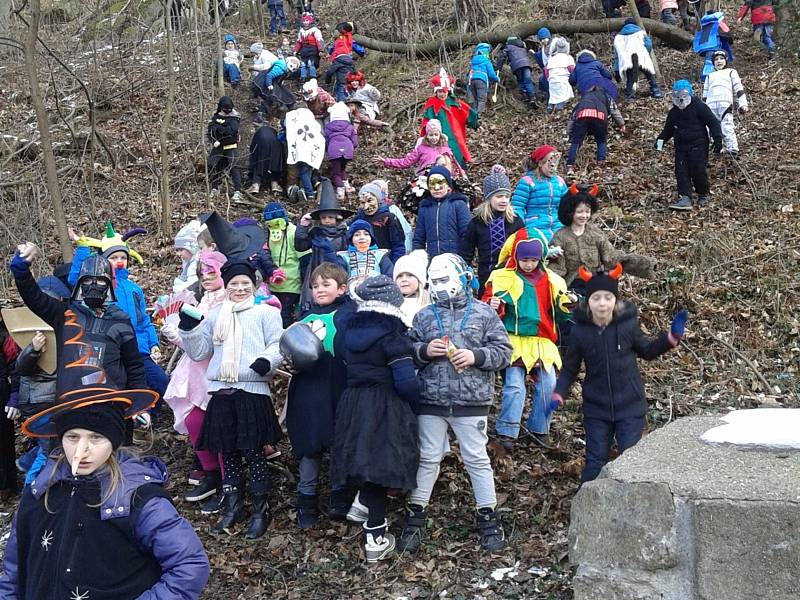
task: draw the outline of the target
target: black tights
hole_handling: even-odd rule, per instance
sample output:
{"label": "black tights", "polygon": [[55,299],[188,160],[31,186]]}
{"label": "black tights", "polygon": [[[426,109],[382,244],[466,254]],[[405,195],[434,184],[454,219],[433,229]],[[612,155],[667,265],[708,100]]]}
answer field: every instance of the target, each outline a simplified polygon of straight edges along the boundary
{"label": "black tights", "polygon": [[366,482],[361,486],[359,498],[361,503],[368,508],[369,518],[368,516],[367,527],[371,528],[378,527],[384,524],[386,520],[386,488],[372,483]]}
{"label": "black tights", "polygon": [[250,478],[250,492],[255,495],[262,495],[267,493],[272,485],[269,477],[267,460],[263,448],[229,452],[223,454],[224,477],[223,484],[239,487],[243,484],[243,470],[242,457],[248,466]]}

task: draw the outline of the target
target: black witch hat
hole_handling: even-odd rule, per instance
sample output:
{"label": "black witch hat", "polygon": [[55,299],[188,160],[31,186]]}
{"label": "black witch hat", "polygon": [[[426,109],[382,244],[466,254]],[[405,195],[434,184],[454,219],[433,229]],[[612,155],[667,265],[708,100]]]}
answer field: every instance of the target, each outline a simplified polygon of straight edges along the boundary
{"label": "black witch hat", "polygon": [[217,245],[217,249],[229,259],[246,259],[260,251],[266,242],[266,235],[263,229],[255,222],[235,227],[223,218],[215,210],[213,212],[200,216],[199,220],[207,226],[212,238]]}
{"label": "black witch hat", "polygon": [[311,219],[318,220],[321,212],[337,212],[343,219],[352,216],[355,212],[350,210],[341,208],[336,197],[336,193],[331,181],[327,178],[321,178],[317,187],[317,192],[318,208],[310,213]]}

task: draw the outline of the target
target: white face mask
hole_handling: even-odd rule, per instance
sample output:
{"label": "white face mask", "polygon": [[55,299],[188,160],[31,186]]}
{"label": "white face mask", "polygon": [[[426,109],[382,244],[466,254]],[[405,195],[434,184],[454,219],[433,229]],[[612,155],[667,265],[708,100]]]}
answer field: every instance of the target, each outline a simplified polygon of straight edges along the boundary
{"label": "white face mask", "polygon": [[430,291],[435,303],[449,303],[453,299],[464,294],[471,278],[470,274],[466,269],[461,258],[451,254],[436,255],[432,260],[428,270],[428,275]]}

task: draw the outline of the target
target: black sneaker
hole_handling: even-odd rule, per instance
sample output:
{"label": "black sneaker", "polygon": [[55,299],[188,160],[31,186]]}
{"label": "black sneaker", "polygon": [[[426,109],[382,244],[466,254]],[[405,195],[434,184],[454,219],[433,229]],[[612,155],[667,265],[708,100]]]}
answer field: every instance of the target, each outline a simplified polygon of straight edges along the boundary
{"label": "black sneaker", "polygon": [[224,496],[221,492],[217,492],[206,500],[201,506],[200,510],[201,514],[206,515],[216,514],[220,512],[222,501]]}
{"label": "black sneaker", "polygon": [[504,531],[494,510],[490,508],[480,508],[477,514],[477,525],[481,538],[480,543],[483,550],[490,553],[502,551],[506,548],[507,544],[505,538]]}
{"label": "black sneaker", "polygon": [[395,546],[399,552],[406,552],[410,554],[414,554],[418,551],[421,544],[421,536],[426,524],[426,512],[422,506],[415,504],[408,504],[406,507],[402,530]]}
{"label": "black sneaker", "polygon": [[701,208],[707,205],[710,199],[706,196],[698,196],[697,200],[697,204],[698,208]]}
{"label": "black sneaker", "polygon": [[199,502],[212,496],[218,491],[220,484],[220,476],[219,472],[207,472],[206,475],[198,485],[193,487],[185,496],[185,500],[190,503],[195,502]]}

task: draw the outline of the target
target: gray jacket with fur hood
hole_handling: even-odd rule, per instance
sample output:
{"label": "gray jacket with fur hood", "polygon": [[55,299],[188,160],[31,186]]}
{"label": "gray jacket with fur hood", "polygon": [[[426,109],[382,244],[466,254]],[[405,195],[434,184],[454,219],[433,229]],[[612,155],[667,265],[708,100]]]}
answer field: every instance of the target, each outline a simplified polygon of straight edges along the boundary
{"label": "gray jacket with fur hood", "polygon": [[[486,304],[472,298],[468,300],[466,294],[454,299],[450,305],[432,304],[422,309],[415,315],[409,336],[414,346],[414,358],[419,369],[418,376],[420,387],[420,414],[444,416],[474,416],[487,415],[494,396],[495,372],[509,366],[512,350],[507,333],[496,312]],[[475,364],[458,374],[447,357],[431,358],[426,351],[428,342],[447,335],[456,348],[472,350],[475,355]]]}

